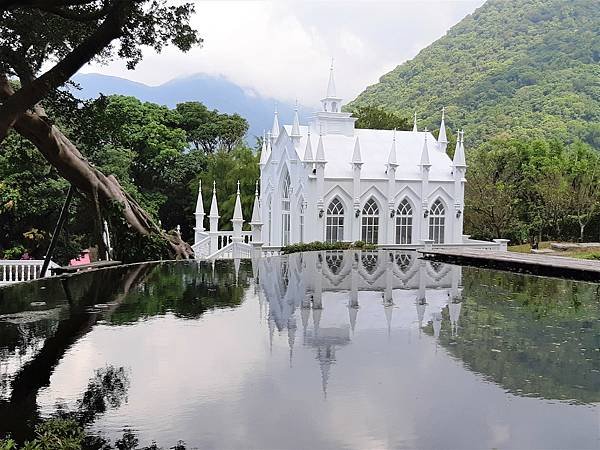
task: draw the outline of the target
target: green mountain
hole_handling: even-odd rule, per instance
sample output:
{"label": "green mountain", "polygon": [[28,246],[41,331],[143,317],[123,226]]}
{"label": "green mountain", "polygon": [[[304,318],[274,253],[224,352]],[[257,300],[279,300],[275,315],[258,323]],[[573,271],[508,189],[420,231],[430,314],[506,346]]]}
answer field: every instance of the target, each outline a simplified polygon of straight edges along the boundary
{"label": "green mountain", "polygon": [[370,105],[401,113],[409,118],[416,109],[420,118],[419,127],[438,128],[441,107],[446,106],[448,124],[452,129],[463,128],[469,145],[473,146],[500,134],[534,137],[555,137],[568,143],[579,138],[600,150],[600,0],[488,0],[484,5],[449,30],[447,34],[423,50],[413,59],[404,63],[382,77],[378,83],[367,88],[348,108]]}

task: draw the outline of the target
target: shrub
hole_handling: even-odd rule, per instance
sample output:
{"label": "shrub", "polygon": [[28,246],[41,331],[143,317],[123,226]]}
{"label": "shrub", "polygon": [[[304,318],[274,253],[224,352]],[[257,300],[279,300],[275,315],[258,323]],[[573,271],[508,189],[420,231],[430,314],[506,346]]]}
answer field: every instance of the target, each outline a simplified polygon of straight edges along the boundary
{"label": "shrub", "polygon": [[282,248],[282,254],[289,254],[301,252],[337,250],[346,250],[351,249],[370,250],[375,249],[375,245],[366,243],[363,241],[357,241],[353,243],[347,242],[329,242],[315,241],[310,243],[299,243],[286,246]]}

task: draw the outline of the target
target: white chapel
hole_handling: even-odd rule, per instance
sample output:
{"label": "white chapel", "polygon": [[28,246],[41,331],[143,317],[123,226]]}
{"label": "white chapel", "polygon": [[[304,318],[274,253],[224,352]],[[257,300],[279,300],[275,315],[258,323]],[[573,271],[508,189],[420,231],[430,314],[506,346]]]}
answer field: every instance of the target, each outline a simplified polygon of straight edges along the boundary
{"label": "white chapel", "polygon": [[430,240],[434,244],[459,244],[463,242],[463,213],[466,164],[462,133],[459,134],[453,161],[446,153],[448,143],[443,110],[438,140],[428,130],[418,131],[416,120],[412,131],[357,129],[351,113],[341,112],[342,100],[337,94],[332,66],[325,97],[321,100],[322,108],[311,117],[307,125],[300,125],[297,108],[291,125],[280,126],[277,112],[271,130],[264,141],[260,163],[260,202],[253,221],[259,217],[262,224],[261,236],[253,236],[265,245],[276,247],[299,242],[326,241],[361,241],[382,245],[400,244],[418,246]]}

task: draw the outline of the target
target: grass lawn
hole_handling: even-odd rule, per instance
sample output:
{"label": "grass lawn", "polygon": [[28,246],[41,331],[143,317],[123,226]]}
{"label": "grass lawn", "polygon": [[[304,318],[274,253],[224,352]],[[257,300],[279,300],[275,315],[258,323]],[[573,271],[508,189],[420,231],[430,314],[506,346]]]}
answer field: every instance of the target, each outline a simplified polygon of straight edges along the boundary
{"label": "grass lawn", "polygon": [[[571,258],[585,259],[600,260],[600,249],[596,248],[586,248],[582,248],[565,251],[557,251],[553,253],[548,254],[554,256],[573,257]],[[531,244],[522,244],[520,245],[509,246],[507,250],[521,253],[530,253],[531,249]],[[551,241],[545,241],[539,243],[539,249],[550,249]]]}

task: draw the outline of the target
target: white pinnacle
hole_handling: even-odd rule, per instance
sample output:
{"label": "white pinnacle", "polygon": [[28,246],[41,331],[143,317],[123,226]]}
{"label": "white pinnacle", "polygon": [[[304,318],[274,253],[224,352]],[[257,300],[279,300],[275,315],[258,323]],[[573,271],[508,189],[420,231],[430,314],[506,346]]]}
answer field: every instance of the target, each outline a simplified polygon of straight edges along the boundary
{"label": "white pinnacle", "polygon": [[292,128],[291,133],[291,137],[300,137],[300,128],[298,110],[298,102],[296,99],[296,103],[294,111],[294,116]]}
{"label": "white pinnacle", "polygon": [[442,108],[442,116],[439,133],[438,138],[438,143],[443,144],[447,144],[448,142],[446,133],[445,122],[445,108],[446,107]]}
{"label": "white pinnacle", "polygon": [[233,220],[243,220],[242,210],[241,206],[240,195],[240,183],[238,179],[237,183],[237,187],[236,198],[234,209]]}
{"label": "white pinnacle", "polygon": [[313,160],[313,156],[311,142],[311,136],[310,131],[309,129],[307,137],[307,141],[304,156],[304,161],[307,162],[312,162]]}
{"label": "white pinnacle", "polygon": [[219,213],[218,208],[216,193],[216,181],[213,181],[213,190],[211,206],[209,217],[219,217]]}

